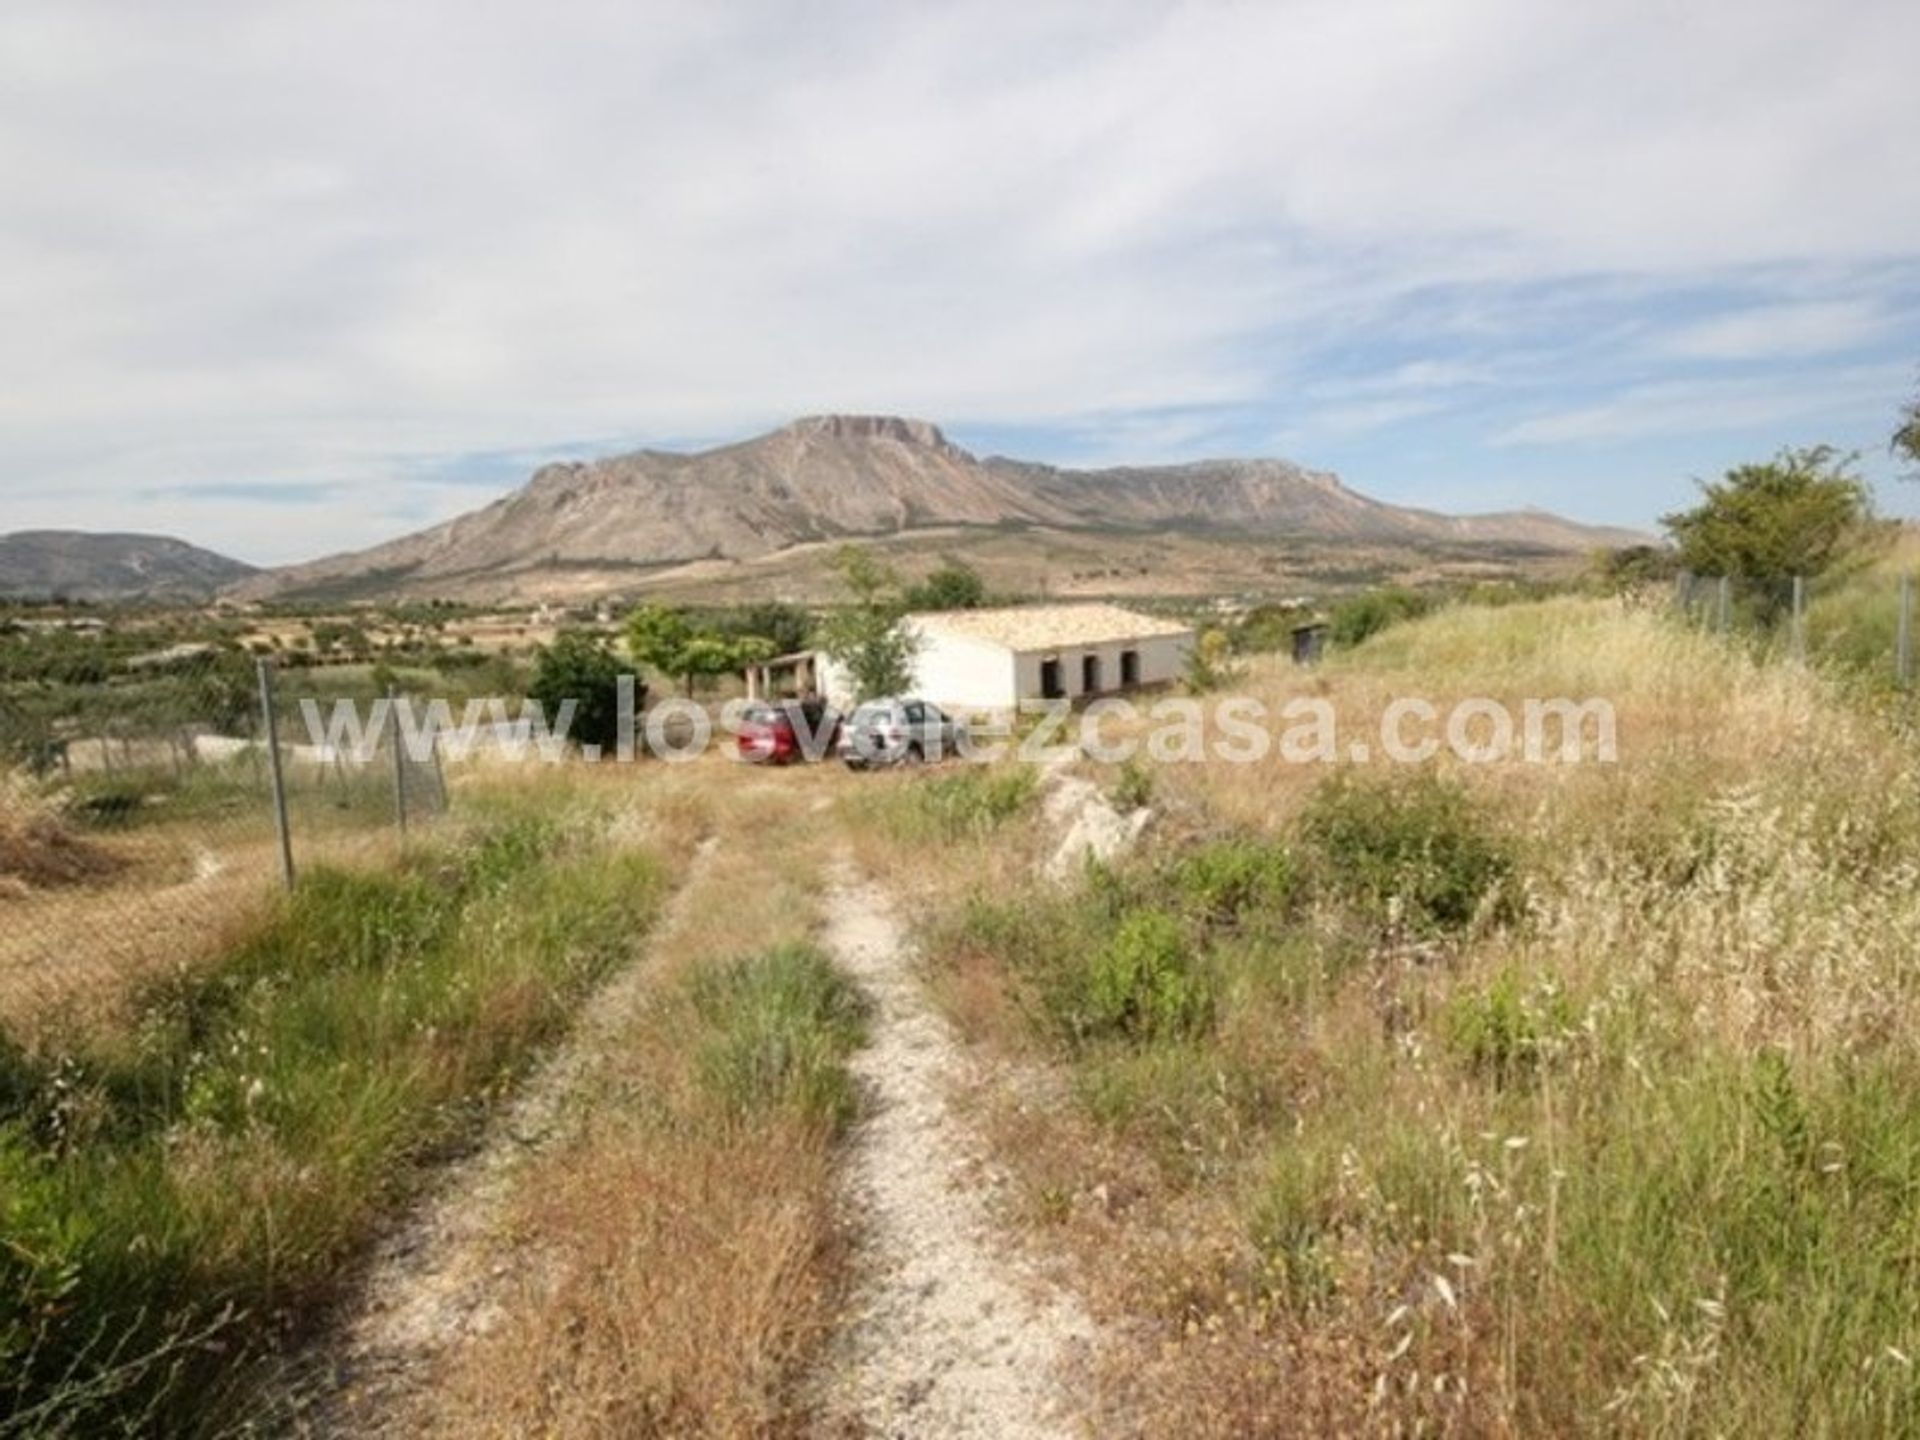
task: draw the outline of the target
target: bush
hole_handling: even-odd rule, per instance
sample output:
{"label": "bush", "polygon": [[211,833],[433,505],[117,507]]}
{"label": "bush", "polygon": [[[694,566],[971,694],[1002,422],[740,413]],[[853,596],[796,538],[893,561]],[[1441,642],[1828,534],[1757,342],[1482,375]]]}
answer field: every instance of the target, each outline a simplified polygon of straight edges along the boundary
{"label": "bush", "polygon": [[1136,1040],[1150,1040],[1195,1033],[1204,1028],[1212,1012],[1211,992],[1193,962],[1193,941],[1177,917],[1155,908],[1129,914],[1080,972],[1067,1017],[1070,1029],[1080,1039],[1114,1035]]}
{"label": "bush", "polygon": [[1146,808],[1153,802],[1154,780],[1152,771],[1135,757],[1129,757],[1120,766],[1109,793],[1110,802],[1120,812],[1129,813]]}
{"label": "bush", "polygon": [[1513,864],[1504,844],[1489,828],[1462,787],[1424,771],[1413,776],[1366,780],[1345,772],[1323,783],[1309,802],[1301,821],[1302,835],[1317,852],[1321,881],[1332,891],[1383,919],[1396,911],[1400,922],[1418,934],[1462,929],[1475,919],[1484,904],[1498,904]]}
{"label": "bush", "polygon": [[1247,837],[1212,841],[1180,857],[1165,872],[1166,883],[1177,904],[1199,918],[1214,923],[1233,923],[1252,913],[1276,914],[1285,911],[1295,894],[1296,869],[1289,851],[1278,843]]}
{"label": "bush", "polygon": [[[547,724],[557,733],[560,712],[569,701],[574,707],[568,736],[575,744],[598,746],[603,754],[612,755],[620,738],[618,686],[627,669],[602,641],[580,632],[564,632],[539,653],[534,676],[528,688],[528,698],[540,704]],[[636,681],[633,705],[636,717],[644,704],[645,688]]]}
{"label": "bush", "polygon": [[1338,604],[1331,613],[1328,636],[1333,645],[1343,649],[1353,647],[1395,624],[1422,616],[1433,608],[1433,600],[1420,592],[1402,587],[1389,587],[1370,591]]}
{"label": "bush", "polygon": [[742,1117],[778,1105],[795,1105],[810,1118],[838,1130],[855,1112],[855,1096],[844,1062],[864,1036],[864,1007],[858,994],[817,947],[793,942],[695,975],[691,993],[695,1012],[712,1029],[700,1054],[699,1071],[706,1084],[727,1109]]}

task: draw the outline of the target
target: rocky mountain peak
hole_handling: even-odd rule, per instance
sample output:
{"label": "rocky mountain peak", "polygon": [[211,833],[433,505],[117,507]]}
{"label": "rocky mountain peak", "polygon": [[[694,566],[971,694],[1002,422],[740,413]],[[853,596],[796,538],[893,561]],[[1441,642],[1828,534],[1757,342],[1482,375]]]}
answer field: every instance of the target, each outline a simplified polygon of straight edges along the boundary
{"label": "rocky mountain peak", "polygon": [[941,451],[955,450],[938,426],[929,421],[890,415],[823,414],[799,418],[785,428],[791,433],[804,436],[813,435],[855,440],[883,439]]}

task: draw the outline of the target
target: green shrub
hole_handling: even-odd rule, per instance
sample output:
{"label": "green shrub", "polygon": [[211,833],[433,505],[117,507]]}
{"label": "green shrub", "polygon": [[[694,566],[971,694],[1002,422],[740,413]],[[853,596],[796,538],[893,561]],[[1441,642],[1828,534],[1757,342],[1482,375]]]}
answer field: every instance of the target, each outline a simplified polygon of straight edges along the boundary
{"label": "green shrub", "polygon": [[1212,841],[1180,856],[1167,869],[1164,877],[1176,903],[1189,912],[1209,922],[1232,923],[1254,913],[1277,914],[1286,911],[1296,891],[1296,870],[1288,849],[1277,843],[1249,836]]}
{"label": "green shrub", "polygon": [[1071,1029],[1081,1038],[1117,1035],[1140,1041],[1195,1033],[1206,1026],[1213,1008],[1209,988],[1194,963],[1194,942],[1176,916],[1151,908],[1128,915],[1080,973],[1068,1016]]}
{"label": "green shrub", "polygon": [[1424,771],[1381,779],[1343,773],[1321,784],[1301,818],[1301,833],[1317,853],[1320,880],[1334,892],[1381,918],[1395,910],[1402,924],[1419,934],[1462,929],[1488,904],[1498,905],[1514,864],[1503,841],[1492,831],[1462,787]]}
{"label": "green shrub", "polygon": [[1120,766],[1109,793],[1109,798],[1114,807],[1125,814],[1146,808],[1151,804],[1154,792],[1153,770],[1139,762],[1138,757],[1129,757]]}
{"label": "green shrub", "polygon": [[696,974],[691,993],[695,1011],[711,1030],[700,1052],[699,1073],[727,1109],[744,1116],[775,1106],[794,1104],[813,1119],[837,1129],[852,1119],[856,1099],[844,1061],[864,1037],[864,1008],[859,995],[817,947],[794,942]]}
{"label": "green shrub", "polygon": [[1369,591],[1341,603],[1332,610],[1329,625],[1329,641],[1341,649],[1352,648],[1395,624],[1421,616],[1433,608],[1432,598],[1420,592],[1400,587],[1389,587]]}

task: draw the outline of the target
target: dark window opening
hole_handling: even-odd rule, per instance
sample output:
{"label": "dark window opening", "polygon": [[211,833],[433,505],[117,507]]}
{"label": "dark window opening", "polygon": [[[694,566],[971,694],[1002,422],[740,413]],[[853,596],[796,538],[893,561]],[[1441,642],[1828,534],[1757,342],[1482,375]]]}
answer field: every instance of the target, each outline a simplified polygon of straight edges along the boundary
{"label": "dark window opening", "polygon": [[1083,693],[1098,693],[1102,687],[1101,664],[1100,656],[1089,654],[1082,657],[1081,670],[1081,689]]}
{"label": "dark window opening", "polygon": [[1140,682],[1139,652],[1135,650],[1124,650],[1120,656],[1120,680],[1123,687],[1137,686]]}
{"label": "dark window opening", "polygon": [[1062,698],[1065,694],[1062,682],[1061,662],[1056,658],[1042,661],[1040,669],[1040,686],[1042,698],[1049,699]]}

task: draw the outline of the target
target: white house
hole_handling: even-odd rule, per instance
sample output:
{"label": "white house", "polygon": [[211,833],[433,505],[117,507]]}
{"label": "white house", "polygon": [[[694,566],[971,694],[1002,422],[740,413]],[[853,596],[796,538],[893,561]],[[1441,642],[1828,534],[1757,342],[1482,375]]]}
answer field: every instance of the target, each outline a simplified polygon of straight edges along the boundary
{"label": "white house", "polygon": [[[1181,677],[1195,641],[1192,628],[1099,602],[910,614],[904,621],[918,641],[911,692],[952,710],[1011,712],[1025,699],[1096,697],[1169,683]],[[827,656],[819,657],[819,688],[833,703],[844,706],[852,699],[852,678]]]}

